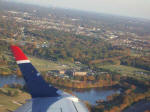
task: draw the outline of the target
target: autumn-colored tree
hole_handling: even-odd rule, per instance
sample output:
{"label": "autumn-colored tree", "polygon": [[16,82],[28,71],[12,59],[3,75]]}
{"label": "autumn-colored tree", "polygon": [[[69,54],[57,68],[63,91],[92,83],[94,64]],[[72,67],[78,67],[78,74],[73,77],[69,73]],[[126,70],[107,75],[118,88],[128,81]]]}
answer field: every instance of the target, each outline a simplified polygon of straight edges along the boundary
{"label": "autumn-colored tree", "polygon": [[22,74],[19,68],[17,68],[16,73],[17,76],[21,77],[22,75]]}
{"label": "autumn-colored tree", "polygon": [[92,81],[96,79],[95,78],[94,76],[88,76],[88,80]]}

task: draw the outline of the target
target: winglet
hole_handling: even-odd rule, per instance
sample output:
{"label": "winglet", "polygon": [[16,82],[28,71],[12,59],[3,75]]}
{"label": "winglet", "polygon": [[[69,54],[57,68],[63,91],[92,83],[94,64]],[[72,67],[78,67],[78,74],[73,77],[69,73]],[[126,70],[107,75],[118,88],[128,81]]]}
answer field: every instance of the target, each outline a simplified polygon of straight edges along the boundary
{"label": "winglet", "polygon": [[26,56],[18,46],[13,46],[15,45],[11,46],[11,49],[14,56],[18,65],[19,66],[24,78],[28,89],[30,94],[32,95],[32,98],[41,97],[54,97],[59,96],[57,92],[58,89],[57,89],[51,85],[46,82],[45,81],[38,71],[34,68],[34,67],[30,62]]}
{"label": "winglet", "polygon": [[16,60],[17,64],[25,63],[29,63],[30,62],[26,56],[18,46],[12,45],[11,48],[13,54]]}

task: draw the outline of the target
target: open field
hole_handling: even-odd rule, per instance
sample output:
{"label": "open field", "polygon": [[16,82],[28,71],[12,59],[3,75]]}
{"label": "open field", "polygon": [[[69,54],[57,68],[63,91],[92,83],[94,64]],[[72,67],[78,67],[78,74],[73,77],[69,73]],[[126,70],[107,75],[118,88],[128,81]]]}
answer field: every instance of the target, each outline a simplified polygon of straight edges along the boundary
{"label": "open field", "polygon": [[111,71],[111,72],[115,72],[119,73],[124,76],[136,77],[139,78],[137,77],[144,79],[148,79],[146,78],[150,79],[150,74],[149,76],[150,72],[150,71],[148,71],[141,69],[128,66],[120,65],[102,65],[104,66],[99,66],[99,68],[100,68]]}
{"label": "open field", "polygon": [[61,70],[71,68],[76,66],[72,63],[62,61],[59,63],[48,60],[38,58],[31,56],[33,57],[29,56],[31,57],[28,56],[32,64],[40,71],[56,70]]}
{"label": "open field", "polygon": [[17,96],[13,96],[13,97],[2,93],[1,91],[0,95],[0,112],[8,112],[16,110],[18,107],[25,103],[27,99],[30,99],[30,95],[28,93],[24,92],[21,91],[17,89],[7,88],[1,88],[2,91],[6,93],[8,93],[8,90],[12,91],[10,92],[14,91],[18,91],[18,95]]}

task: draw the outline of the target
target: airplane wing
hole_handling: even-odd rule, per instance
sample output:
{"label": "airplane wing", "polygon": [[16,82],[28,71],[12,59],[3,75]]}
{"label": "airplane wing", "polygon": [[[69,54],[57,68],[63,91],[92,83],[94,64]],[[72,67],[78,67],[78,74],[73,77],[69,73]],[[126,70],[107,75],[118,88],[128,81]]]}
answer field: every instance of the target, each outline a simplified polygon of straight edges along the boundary
{"label": "airplane wing", "polygon": [[16,110],[15,112],[89,112],[85,105],[76,97],[69,94],[61,91],[49,84],[45,81],[41,75],[34,67],[31,63],[26,56],[18,46],[11,46],[11,50],[22,73],[26,83],[27,87],[28,90],[32,97],[32,99],[30,100],[25,104]]}

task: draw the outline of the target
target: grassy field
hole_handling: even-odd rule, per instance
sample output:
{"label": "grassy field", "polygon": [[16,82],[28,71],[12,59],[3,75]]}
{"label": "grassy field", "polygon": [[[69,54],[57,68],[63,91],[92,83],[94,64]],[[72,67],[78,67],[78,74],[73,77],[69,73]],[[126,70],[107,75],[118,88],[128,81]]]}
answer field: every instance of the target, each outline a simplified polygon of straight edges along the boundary
{"label": "grassy field", "polygon": [[0,93],[0,112],[8,112],[16,110],[17,108],[26,102],[26,100],[31,98],[29,94],[25,92],[23,92],[17,89],[7,88],[0,88],[2,91],[7,92],[8,90],[13,91],[18,91],[19,92],[17,96],[14,96],[12,97],[2,93]]}
{"label": "grassy field", "polygon": [[148,71],[141,69],[127,66],[121,65],[102,65],[104,66],[99,66],[99,68],[105,69],[111,71],[111,72],[115,72],[119,73],[124,76],[126,76],[137,77],[138,79],[138,77],[144,79],[148,79],[146,78],[150,79],[150,76],[148,75],[144,75],[139,73],[142,72],[148,74],[150,74],[150,71]]}
{"label": "grassy field", "polygon": [[[76,68],[79,66],[77,66],[73,63],[67,61],[61,60],[56,62],[49,60],[39,58],[32,56],[28,56],[28,57],[31,62],[36,68],[38,71],[43,72],[51,70],[62,70],[72,68]],[[15,65],[10,64],[10,65],[7,63],[0,63],[0,74],[5,75],[11,75],[14,71],[14,69],[18,67],[17,64]],[[8,61],[13,62],[16,60],[10,56],[6,55],[5,57],[6,57]]]}
{"label": "grassy field", "polygon": [[54,62],[49,60],[42,59],[34,57],[28,56],[33,65],[40,71],[56,70],[61,70],[71,68],[76,66],[72,63],[64,61],[60,61],[58,64],[58,62]]}

